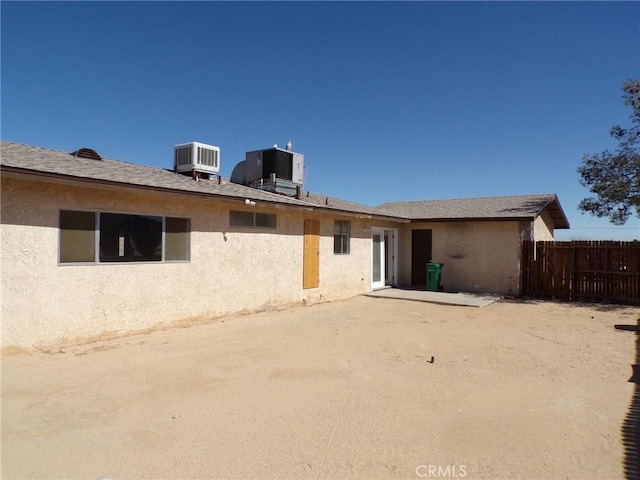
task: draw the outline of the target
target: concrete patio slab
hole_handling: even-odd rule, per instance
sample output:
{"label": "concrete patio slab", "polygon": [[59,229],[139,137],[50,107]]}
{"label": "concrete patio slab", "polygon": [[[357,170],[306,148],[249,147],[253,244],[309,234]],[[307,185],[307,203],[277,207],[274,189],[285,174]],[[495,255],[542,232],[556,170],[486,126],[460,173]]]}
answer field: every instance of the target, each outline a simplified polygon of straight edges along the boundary
{"label": "concrete patio slab", "polygon": [[366,294],[366,296],[409,300],[448,305],[478,307],[484,307],[501,298],[496,294],[479,294],[455,292],[457,293],[427,291],[392,288],[388,288],[374,291]]}

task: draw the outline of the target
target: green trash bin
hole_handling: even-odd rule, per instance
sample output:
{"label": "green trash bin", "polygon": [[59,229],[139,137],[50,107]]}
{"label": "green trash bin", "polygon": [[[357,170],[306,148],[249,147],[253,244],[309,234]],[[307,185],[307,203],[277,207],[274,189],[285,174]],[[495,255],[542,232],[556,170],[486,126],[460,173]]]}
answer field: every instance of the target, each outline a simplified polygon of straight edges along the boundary
{"label": "green trash bin", "polygon": [[426,268],[426,287],[428,291],[441,291],[441,278],[443,263],[427,263]]}

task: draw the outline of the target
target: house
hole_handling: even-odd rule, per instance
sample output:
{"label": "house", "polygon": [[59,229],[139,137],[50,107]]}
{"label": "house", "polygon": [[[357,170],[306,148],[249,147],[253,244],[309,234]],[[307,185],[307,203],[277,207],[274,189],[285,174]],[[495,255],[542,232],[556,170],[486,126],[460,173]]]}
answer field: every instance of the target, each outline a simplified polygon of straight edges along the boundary
{"label": "house", "polygon": [[426,261],[444,262],[443,282],[446,289],[519,293],[519,249],[522,239],[551,239],[555,228],[569,228],[556,195],[544,195],[397,203],[371,207],[297,189],[290,196],[228,181],[214,175],[183,175],[173,171],[107,159],[86,148],[71,153],[6,142],[1,142],[2,346],[28,347],[96,336],[106,333],[134,331],[177,322],[197,321],[229,313],[346,298],[390,285],[423,287]]}
{"label": "house", "polygon": [[516,295],[520,293],[520,246],[523,240],[547,241],[553,239],[554,229],[569,229],[569,224],[557,198],[554,194],[405,202],[392,202],[381,205],[376,211],[411,221],[402,229],[399,250],[405,253],[400,256],[399,284],[407,286],[425,285],[425,270],[422,266],[431,260],[444,263],[443,276],[444,287],[450,290],[510,293]]}

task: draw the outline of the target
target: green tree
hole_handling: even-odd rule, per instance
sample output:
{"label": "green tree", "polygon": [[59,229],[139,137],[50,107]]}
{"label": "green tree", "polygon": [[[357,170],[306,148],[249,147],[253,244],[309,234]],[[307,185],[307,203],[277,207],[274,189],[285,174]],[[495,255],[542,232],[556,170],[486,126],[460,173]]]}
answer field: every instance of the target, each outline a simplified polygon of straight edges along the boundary
{"label": "green tree", "polygon": [[582,165],[578,170],[581,176],[580,183],[597,196],[583,199],[580,203],[578,209],[598,217],[608,217],[611,223],[618,225],[624,224],[634,211],[636,216],[640,217],[640,78],[629,80],[624,83],[622,89],[625,92],[623,96],[626,105],[633,109],[630,117],[632,124],[630,128],[625,129],[618,125],[614,126],[610,131],[610,135],[619,142],[614,153],[607,150],[601,153],[592,155],[588,154],[583,155]]}

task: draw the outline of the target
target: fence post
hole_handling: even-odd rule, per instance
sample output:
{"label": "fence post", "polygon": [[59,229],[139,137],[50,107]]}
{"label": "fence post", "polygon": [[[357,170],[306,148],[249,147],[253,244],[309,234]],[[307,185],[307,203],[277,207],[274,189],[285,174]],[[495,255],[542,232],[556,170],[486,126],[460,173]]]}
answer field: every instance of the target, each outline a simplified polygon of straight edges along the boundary
{"label": "fence post", "polygon": [[574,302],[576,291],[576,274],[577,254],[577,250],[576,243],[572,241],[572,256],[571,254],[572,262],[571,281],[569,291],[569,300]]}
{"label": "fence post", "polygon": [[609,281],[610,277],[609,272],[610,250],[610,245],[606,244],[605,247],[605,276],[604,281],[605,285],[604,292],[604,300],[609,301],[610,292]]}

